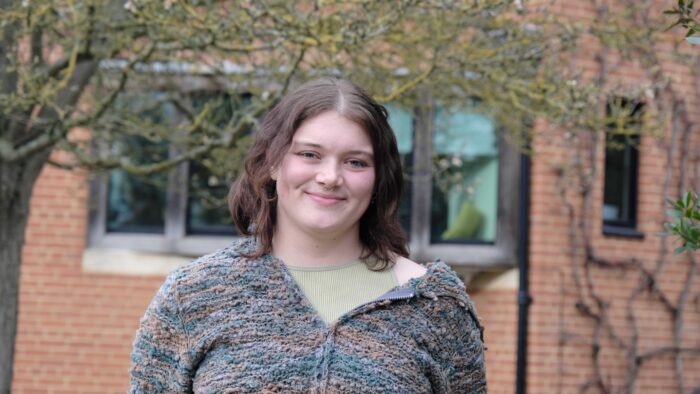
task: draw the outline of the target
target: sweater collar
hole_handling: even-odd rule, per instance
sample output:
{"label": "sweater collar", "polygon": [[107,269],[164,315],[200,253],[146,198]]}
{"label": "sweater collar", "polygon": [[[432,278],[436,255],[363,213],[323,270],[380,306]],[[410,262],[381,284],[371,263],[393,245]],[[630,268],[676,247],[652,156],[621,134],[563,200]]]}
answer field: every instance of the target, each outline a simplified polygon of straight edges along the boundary
{"label": "sweater collar", "polygon": [[426,264],[427,270],[423,276],[409,280],[406,284],[400,287],[406,286],[414,289],[418,295],[431,299],[436,299],[439,297],[451,297],[465,303],[469,302],[466,292],[465,286],[459,277],[448,265],[438,259],[437,261]]}
{"label": "sweater collar", "polygon": [[[426,264],[427,270],[425,274],[419,277],[410,279],[408,282],[395,288],[390,293],[398,291],[402,294],[407,294],[407,289],[411,289],[415,295],[431,299],[435,299],[438,297],[451,297],[456,299],[461,302],[468,303],[470,302],[466,293],[464,284],[458,276],[448,265],[438,259],[437,261]],[[233,250],[237,250],[242,254],[251,254],[257,250],[257,243],[253,237],[245,237],[234,243]],[[285,264],[270,254],[266,254],[259,260],[268,265]]]}

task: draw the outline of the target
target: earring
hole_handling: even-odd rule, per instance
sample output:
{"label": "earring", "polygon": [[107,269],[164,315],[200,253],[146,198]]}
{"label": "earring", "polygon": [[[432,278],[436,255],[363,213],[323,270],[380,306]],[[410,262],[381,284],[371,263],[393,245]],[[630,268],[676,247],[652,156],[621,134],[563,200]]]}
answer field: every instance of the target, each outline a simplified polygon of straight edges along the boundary
{"label": "earring", "polygon": [[265,187],[264,186],[265,196],[269,202],[274,202],[277,198],[278,197],[276,191],[276,182],[274,181],[270,181],[272,182],[267,183]]}

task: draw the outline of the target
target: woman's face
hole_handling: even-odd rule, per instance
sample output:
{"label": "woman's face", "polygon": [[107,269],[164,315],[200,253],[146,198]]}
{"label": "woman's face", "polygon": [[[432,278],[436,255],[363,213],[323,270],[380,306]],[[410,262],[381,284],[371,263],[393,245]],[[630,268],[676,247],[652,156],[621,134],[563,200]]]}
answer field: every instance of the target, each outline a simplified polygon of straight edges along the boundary
{"label": "woman's face", "polygon": [[275,181],[278,198],[276,231],[301,231],[320,238],[337,238],[349,235],[356,236],[359,232],[359,221],[370,203],[375,183],[374,153],[369,135],[361,126],[333,111],[327,111],[303,122],[294,135],[289,149],[282,160],[280,166],[273,170],[272,177]]}

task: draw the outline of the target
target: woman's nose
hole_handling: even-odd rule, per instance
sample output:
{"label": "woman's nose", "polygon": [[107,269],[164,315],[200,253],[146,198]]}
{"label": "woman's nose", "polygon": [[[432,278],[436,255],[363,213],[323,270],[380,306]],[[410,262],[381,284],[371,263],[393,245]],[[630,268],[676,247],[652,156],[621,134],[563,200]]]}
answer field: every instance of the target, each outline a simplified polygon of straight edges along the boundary
{"label": "woman's nose", "polygon": [[327,188],[334,187],[338,186],[342,184],[342,175],[338,167],[337,163],[331,162],[330,161],[320,166],[316,175],[316,181],[323,186]]}

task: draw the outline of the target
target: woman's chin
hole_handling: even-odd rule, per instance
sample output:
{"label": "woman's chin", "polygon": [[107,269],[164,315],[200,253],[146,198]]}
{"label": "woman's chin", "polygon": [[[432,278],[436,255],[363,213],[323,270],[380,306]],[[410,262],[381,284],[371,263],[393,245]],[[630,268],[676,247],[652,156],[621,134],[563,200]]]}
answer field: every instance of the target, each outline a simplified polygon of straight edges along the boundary
{"label": "woman's chin", "polygon": [[305,226],[308,233],[312,234],[320,238],[327,238],[331,237],[334,238],[341,237],[345,233],[352,231],[341,223],[335,222],[313,222],[309,223]]}

